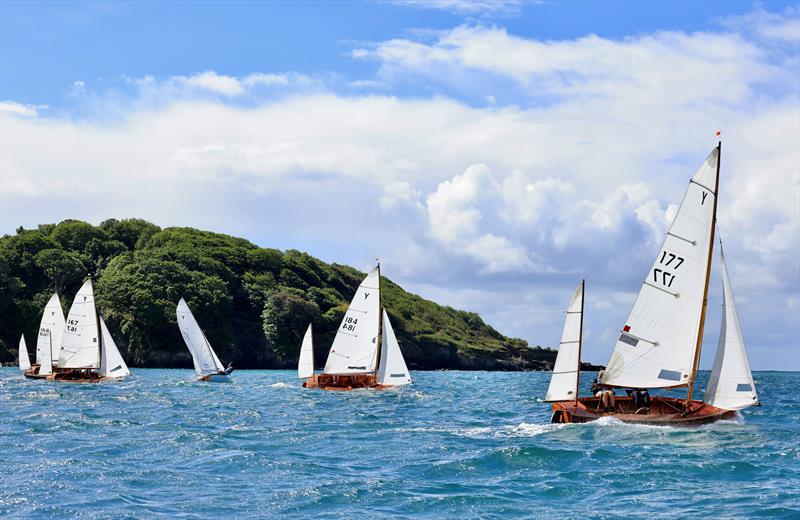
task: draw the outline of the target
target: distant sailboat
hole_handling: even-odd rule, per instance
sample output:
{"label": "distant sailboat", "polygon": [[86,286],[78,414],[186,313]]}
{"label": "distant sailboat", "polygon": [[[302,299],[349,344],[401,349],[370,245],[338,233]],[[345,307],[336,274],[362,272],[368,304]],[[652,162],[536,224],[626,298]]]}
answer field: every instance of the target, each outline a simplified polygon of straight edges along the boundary
{"label": "distant sailboat", "polygon": [[307,380],[302,385],[309,388],[320,388],[328,390],[351,390],[357,388],[386,388],[411,384],[411,379],[387,313],[381,306],[380,287],[380,265],[378,264],[361,283],[337,331],[322,374],[313,374],[313,351],[310,326],[304,339],[298,366],[298,376]]}
{"label": "distant sailboat", "polygon": [[108,331],[102,318],[97,312],[95,305],[92,281],[88,278],[79,290],[68,313],[58,358],[58,365],[48,379],[66,382],[97,382],[118,379],[131,374],[121,356],[113,339]]}
{"label": "distant sailboat", "polygon": [[25,373],[25,377],[36,379],[45,379],[52,373],[53,367],[57,365],[59,352],[65,326],[65,320],[58,295],[54,293],[48,302],[43,312],[38,335],[36,351],[36,364],[32,365]]}
{"label": "distant sailboat", "polygon": [[[643,284],[625,325],[621,331],[607,367],[599,382],[607,388],[628,388],[635,389],[688,387],[687,398],[653,397],[648,407],[638,406],[632,397],[616,397],[614,409],[608,412],[601,411],[598,397],[577,397],[577,378],[566,381],[565,374],[577,373],[580,361],[580,345],[575,358],[571,346],[566,347],[564,367],[560,363],[561,351],[557,359],[548,400],[553,402],[553,422],[588,422],[608,415],[626,422],[681,425],[701,424],[732,417],[747,398],[750,405],[757,400],[739,329],[723,257],[723,279],[726,290],[726,318],[723,322],[723,335],[705,401],[691,400],[697,376],[705,322],[716,218],[721,143],[711,153],[691,180],[655,262]],[[574,397],[564,389],[574,389]]]}
{"label": "distant sailboat", "polygon": [[18,349],[18,355],[19,369],[24,373],[31,369],[31,365],[29,355],[27,348],[26,342],[23,334],[20,338]]}
{"label": "distant sailboat", "polygon": [[202,331],[188,306],[182,297],[177,306],[176,312],[178,324],[185,342],[191,354],[195,369],[200,381],[213,382],[229,382],[232,366],[226,369],[222,364]]}

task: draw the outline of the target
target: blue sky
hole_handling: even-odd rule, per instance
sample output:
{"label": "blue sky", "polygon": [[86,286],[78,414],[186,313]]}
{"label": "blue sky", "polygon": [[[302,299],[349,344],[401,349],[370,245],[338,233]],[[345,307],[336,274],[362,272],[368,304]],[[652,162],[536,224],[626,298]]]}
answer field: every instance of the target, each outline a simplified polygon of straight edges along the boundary
{"label": "blue sky", "polygon": [[[147,3],[1,2],[0,12],[0,232],[66,218],[145,217],[161,225],[188,225],[244,236],[263,246],[301,249],[322,258],[366,268],[377,254],[383,258],[386,274],[409,289],[440,302],[478,312],[502,332],[546,345],[557,344],[563,307],[580,278],[587,277],[587,358],[604,363],[691,174],[715,143],[716,129],[725,136],[719,217],[744,331],[754,368],[800,368],[800,127],[800,29],[796,2],[468,2],[442,0],[430,2]],[[702,366],[710,366],[716,341],[720,298],[715,277]]]}

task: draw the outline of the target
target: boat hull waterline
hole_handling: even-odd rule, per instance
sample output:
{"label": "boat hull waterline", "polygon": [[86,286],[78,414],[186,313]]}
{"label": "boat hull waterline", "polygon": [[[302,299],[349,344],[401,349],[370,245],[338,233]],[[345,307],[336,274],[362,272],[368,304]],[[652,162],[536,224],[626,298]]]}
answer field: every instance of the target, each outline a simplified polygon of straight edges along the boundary
{"label": "boat hull waterline", "polygon": [[736,411],[721,409],[696,400],[692,401],[687,413],[682,412],[685,400],[667,397],[653,397],[649,409],[634,409],[633,399],[629,397],[616,397],[614,411],[606,412],[600,410],[598,397],[579,398],[577,403],[573,401],[558,402],[552,403],[552,423],[586,423],[605,417],[610,417],[626,423],[638,424],[672,426],[694,426],[711,423],[721,420],[728,420],[736,417]]}

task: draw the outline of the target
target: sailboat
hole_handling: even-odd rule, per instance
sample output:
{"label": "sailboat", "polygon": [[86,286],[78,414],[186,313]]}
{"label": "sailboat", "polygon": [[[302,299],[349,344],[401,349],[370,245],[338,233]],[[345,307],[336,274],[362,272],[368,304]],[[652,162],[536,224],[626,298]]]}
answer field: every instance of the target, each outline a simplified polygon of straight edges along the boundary
{"label": "sailboat", "polygon": [[36,363],[24,372],[25,377],[36,379],[46,379],[52,372],[53,367],[57,365],[58,357],[65,325],[65,320],[58,295],[54,293],[49,300],[43,312],[38,335],[36,351]]}
{"label": "sailboat", "polygon": [[582,319],[583,283],[579,289],[581,306],[580,325],[575,333],[574,297],[566,318],[562,343],[555,365],[547,400],[552,403],[552,423],[588,422],[608,415],[625,422],[673,425],[696,425],[733,417],[737,410],[758,402],[738,323],[726,267],[722,256],[723,285],[725,292],[725,313],[714,367],[704,401],[692,399],[696,383],[705,322],[716,223],[721,143],[712,151],[690,181],[681,204],[619,336],[606,369],[598,381],[605,388],[651,389],[687,387],[687,398],[653,397],[648,406],[642,406],[629,396],[616,397],[613,409],[607,412],[600,410],[600,397],[578,397],[578,375],[582,338]]}
{"label": "sailboat", "polygon": [[29,355],[27,348],[26,342],[23,334],[20,338],[18,349],[18,355],[19,369],[24,373],[31,369],[31,365]]}
{"label": "sailboat", "polygon": [[47,379],[66,382],[96,382],[119,379],[131,375],[103,319],[96,310],[92,283],[91,279],[87,279],[77,293],[68,314],[58,357],[58,364]]}
{"label": "sailboat", "polygon": [[377,264],[360,284],[345,314],[332,344],[323,373],[316,375],[313,369],[313,343],[310,325],[304,338],[298,365],[298,377],[306,379],[303,387],[330,390],[350,390],[358,388],[369,388],[380,389],[407,385],[412,382],[411,378],[387,313],[381,306],[380,289],[380,264]]}
{"label": "sailboat", "polygon": [[230,366],[226,369],[221,363],[201,329],[184,299],[181,298],[176,309],[177,321],[184,340],[191,354],[196,373],[199,381],[212,382],[230,382],[230,373],[234,370]]}

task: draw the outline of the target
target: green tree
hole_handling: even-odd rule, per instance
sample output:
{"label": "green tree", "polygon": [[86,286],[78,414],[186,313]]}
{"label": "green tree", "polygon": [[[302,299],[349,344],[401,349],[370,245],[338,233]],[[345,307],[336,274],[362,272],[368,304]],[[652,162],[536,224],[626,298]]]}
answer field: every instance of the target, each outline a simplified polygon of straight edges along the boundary
{"label": "green tree", "polygon": [[53,248],[42,250],[35,255],[34,260],[35,264],[40,268],[51,281],[53,289],[58,293],[63,294],[66,288],[71,285],[75,285],[81,282],[86,276],[88,272],[85,262],[85,257],[73,251],[66,251],[62,249]]}
{"label": "green tree", "polygon": [[320,315],[320,309],[315,303],[306,301],[301,292],[289,289],[283,289],[272,294],[265,305],[262,315],[264,333],[280,359],[287,360],[297,359],[303,335],[310,323],[319,321]]}

